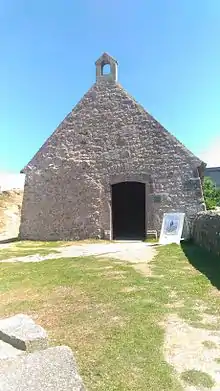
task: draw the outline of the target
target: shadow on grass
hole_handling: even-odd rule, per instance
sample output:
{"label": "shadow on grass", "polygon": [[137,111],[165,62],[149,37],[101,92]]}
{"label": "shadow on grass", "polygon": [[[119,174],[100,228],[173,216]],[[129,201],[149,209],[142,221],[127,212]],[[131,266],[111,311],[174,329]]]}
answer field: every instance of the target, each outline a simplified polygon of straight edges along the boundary
{"label": "shadow on grass", "polygon": [[19,240],[18,237],[15,237],[11,238],[0,240],[0,244],[5,244],[15,242]]}
{"label": "shadow on grass", "polygon": [[220,290],[220,256],[214,254],[192,243],[182,242],[181,247],[189,261],[191,265],[199,271],[208,278],[213,286]]}

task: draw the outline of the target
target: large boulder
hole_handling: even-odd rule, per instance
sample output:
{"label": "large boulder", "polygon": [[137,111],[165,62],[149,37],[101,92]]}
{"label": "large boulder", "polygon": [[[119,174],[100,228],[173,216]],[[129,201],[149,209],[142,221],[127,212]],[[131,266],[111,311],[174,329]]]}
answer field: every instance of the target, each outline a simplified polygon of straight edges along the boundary
{"label": "large boulder", "polygon": [[57,347],[52,347],[45,350],[19,356],[15,358],[1,361],[0,370],[0,390],[7,391],[86,391],[81,378],[78,373],[76,363],[71,349],[65,346],[59,346]]}
{"label": "large boulder", "polygon": [[39,325],[38,325],[27,315],[19,314],[8,318],[0,319],[0,340],[5,342],[20,350],[23,350],[28,352],[32,352],[36,350],[44,349],[48,347],[48,339],[46,331]]}

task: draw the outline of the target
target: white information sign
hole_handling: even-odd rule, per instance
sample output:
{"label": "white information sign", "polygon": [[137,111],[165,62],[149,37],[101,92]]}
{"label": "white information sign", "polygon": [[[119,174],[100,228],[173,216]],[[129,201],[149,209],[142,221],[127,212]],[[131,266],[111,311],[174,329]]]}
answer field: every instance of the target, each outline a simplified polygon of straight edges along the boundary
{"label": "white information sign", "polygon": [[183,228],[185,213],[164,213],[161,231],[159,241],[160,244],[166,244],[175,243],[180,244]]}

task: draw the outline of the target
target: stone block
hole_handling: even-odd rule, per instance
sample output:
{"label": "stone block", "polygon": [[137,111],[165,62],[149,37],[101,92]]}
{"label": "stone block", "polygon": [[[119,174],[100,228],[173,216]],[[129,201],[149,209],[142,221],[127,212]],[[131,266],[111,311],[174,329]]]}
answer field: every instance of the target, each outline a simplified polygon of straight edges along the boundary
{"label": "stone block", "polygon": [[160,194],[155,194],[154,193],[153,198],[154,203],[160,203],[162,200],[162,195]]}
{"label": "stone block", "polygon": [[169,201],[170,198],[168,194],[166,193],[155,193],[151,195],[151,197],[154,203],[160,203],[164,201]]}
{"label": "stone block", "polygon": [[0,366],[1,364],[1,360],[10,359],[22,354],[25,354],[25,352],[21,350],[15,348],[11,345],[5,342],[1,341],[0,342]]}
{"label": "stone block", "polygon": [[18,349],[27,351],[28,352],[32,352],[36,350],[44,349],[48,347],[48,339],[46,331],[40,326],[35,323],[29,316],[23,314],[19,314],[8,318],[0,319],[0,339]]}
{"label": "stone block", "polygon": [[7,391],[86,391],[81,378],[79,375],[75,360],[71,349],[65,346],[60,346],[58,347],[54,347],[41,351],[23,355],[10,360],[2,360],[0,368],[0,390]]}

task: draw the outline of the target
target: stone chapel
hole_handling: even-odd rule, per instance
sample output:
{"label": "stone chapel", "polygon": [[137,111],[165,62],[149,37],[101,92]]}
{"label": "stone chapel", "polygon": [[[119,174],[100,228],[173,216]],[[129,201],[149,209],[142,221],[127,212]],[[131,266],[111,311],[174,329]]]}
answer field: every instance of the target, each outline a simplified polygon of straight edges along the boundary
{"label": "stone chapel", "polygon": [[[46,141],[28,164],[21,172],[26,174],[20,228],[20,238],[36,240],[72,240],[90,238],[115,239],[145,239],[148,229],[160,231],[164,212],[185,212],[189,227],[196,213],[205,209],[201,183],[205,167],[204,163],[192,153],[172,135],[137,102],[118,82],[118,62],[105,52],[96,62],[96,81],[79,102]],[[109,74],[104,73],[105,65],[109,65]]]}

